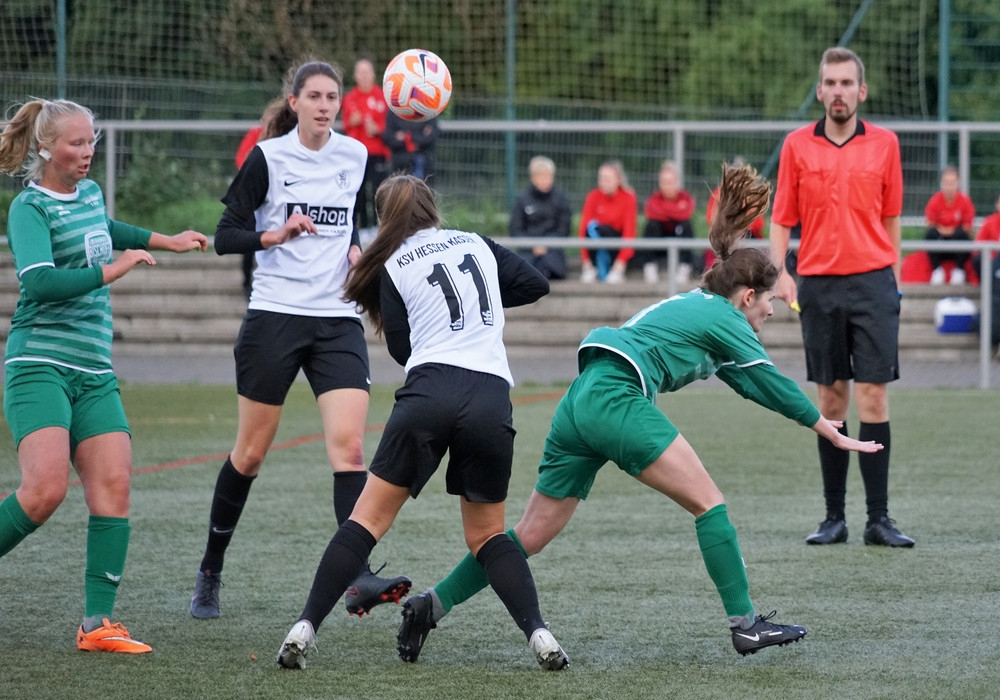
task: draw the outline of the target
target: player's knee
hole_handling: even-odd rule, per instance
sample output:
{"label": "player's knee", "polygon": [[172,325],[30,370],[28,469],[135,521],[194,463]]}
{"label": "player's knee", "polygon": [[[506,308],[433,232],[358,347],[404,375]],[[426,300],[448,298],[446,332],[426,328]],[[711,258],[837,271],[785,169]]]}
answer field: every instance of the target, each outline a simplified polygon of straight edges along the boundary
{"label": "player's knee", "polygon": [[30,487],[22,486],[18,491],[18,501],[27,516],[38,525],[48,520],[61,504],[67,495],[67,484],[63,482],[53,481],[34,484]]}

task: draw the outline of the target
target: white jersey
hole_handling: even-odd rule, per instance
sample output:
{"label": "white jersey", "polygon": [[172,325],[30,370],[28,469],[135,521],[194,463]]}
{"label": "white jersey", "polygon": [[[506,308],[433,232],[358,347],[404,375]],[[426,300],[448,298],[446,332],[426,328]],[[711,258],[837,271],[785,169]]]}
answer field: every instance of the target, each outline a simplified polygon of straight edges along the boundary
{"label": "white jersey", "polygon": [[353,230],[353,210],[357,192],[363,180],[367,159],[367,149],[358,141],[332,132],[329,140],[318,152],[301,145],[297,128],[285,136],[263,141],[258,144],[267,162],[268,189],[266,199],[255,211],[257,231],[278,230],[295,212],[307,215],[316,223],[318,234],[303,234],[280,245],[257,251],[252,294],[248,308],[305,316],[359,316],[354,305],[340,300],[349,265],[347,257]]}
{"label": "white jersey", "polygon": [[411,353],[405,365],[406,372],[423,363],[441,363],[499,376],[513,384],[503,341],[504,318],[496,257],[485,241],[477,234],[451,230],[424,229],[409,237],[387,260],[385,268],[405,305],[409,322]]}

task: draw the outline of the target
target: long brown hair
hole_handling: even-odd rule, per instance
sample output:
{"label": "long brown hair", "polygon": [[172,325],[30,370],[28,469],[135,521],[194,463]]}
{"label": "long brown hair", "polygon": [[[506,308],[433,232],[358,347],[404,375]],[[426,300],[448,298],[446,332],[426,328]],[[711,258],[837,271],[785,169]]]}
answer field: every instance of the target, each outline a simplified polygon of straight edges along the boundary
{"label": "long brown hair", "polygon": [[412,175],[398,174],[387,178],[379,187],[375,195],[375,207],[379,224],[378,235],[350,271],[347,278],[343,300],[356,303],[362,312],[367,312],[369,319],[377,333],[381,333],[383,329],[379,294],[381,273],[386,262],[405,240],[420,230],[440,226],[442,222],[433,191],[425,181]]}
{"label": "long brown hair", "polygon": [[772,185],[758,175],[757,171],[749,165],[734,167],[724,164],[716,211],[710,228],[709,239],[717,258],[711,269],[703,275],[702,287],[712,292],[728,298],[741,287],[753,288],[758,293],[772,289],[777,281],[780,271],[772,262],[768,253],[762,249],[741,247],[740,242],[746,235],[747,226],[768,210]]}

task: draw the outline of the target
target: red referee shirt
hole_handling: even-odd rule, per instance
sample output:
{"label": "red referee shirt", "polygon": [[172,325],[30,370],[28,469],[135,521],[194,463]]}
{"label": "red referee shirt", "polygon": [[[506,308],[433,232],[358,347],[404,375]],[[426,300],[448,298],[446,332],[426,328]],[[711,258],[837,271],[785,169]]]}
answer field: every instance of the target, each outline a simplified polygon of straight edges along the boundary
{"label": "red referee shirt", "polygon": [[798,129],[787,136],[781,151],[772,221],[789,228],[802,221],[802,231],[796,271],[801,275],[849,275],[881,269],[895,264],[898,254],[882,223],[882,219],[900,215],[902,210],[903,182],[898,138],[893,132],[858,119],[856,133],[839,147],[825,136],[825,118],[815,124]]}

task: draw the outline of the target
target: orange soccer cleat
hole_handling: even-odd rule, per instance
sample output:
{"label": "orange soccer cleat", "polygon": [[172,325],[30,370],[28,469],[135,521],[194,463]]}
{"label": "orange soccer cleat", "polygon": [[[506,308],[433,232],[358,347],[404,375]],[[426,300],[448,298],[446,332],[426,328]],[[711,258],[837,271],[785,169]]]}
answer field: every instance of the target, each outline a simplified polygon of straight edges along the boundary
{"label": "orange soccer cleat", "polygon": [[77,648],[86,651],[100,651],[137,654],[151,652],[152,650],[150,646],[140,641],[132,639],[124,626],[120,623],[112,623],[105,617],[102,626],[86,634],[82,627],[78,630],[77,639]]}

